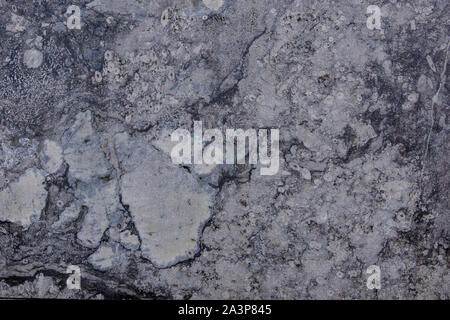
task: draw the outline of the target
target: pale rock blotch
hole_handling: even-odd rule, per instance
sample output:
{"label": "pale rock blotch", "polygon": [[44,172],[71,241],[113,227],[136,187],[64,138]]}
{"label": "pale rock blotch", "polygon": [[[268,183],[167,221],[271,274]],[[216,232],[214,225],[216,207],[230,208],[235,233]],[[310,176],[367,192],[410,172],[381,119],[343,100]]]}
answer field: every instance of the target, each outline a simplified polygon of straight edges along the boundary
{"label": "pale rock blotch", "polygon": [[70,169],[70,178],[79,180],[86,183],[106,176],[110,173],[112,169],[106,159],[101,147],[100,137],[94,128],[92,114],[89,110],[78,114],[72,127],[65,133],[64,145],[64,158],[69,165]]}
{"label": "pale rock blotch", "polygon": [[138,249],[140,244],[139,241],[138,237],[130,232],[129,230],[126,230],[120,233],[120,241],[125,248],[132,250],[136,250]]}
{"label": "pale rock blotch", "polygon": [[21,176],[17,180],[12,182],[0,192],[0,202],[1,206],[0,211],[0,220],[12,222],[20,225],[27,229],[31,224],[34,219],[38,219],[46,204],[47,192],[44,187],[45,177],[41,171],[34,168],[30,168]]}
{"label": "pale rock blotch", "polygon": [[26,50],[24,53],[23,61],[26,67],[29,68],[34,69],[38,68],[42,65],[43,61],[43,55],[41,51],[34,49],[29,49],[31,50]]}
{"label": "pale rock blotch", "polygon": [[44,140],[43,147],[40,155],[41,157],[41,164],[43,169],[49,173],[53,173],[59,169],[63,162],[62,149],[60,145],[54,141],[48,140]]}
{"label": "pale rock blotch", "polygon": [[212,187],[202,187],[193,176],[183,169],[171,163],[170,158],[151,147],[143,141],[131,138],[126,134],[120,134],[115,137],[115,147],[124,172],[120,184],[123,203],[128,205],[135,224],[140,236],[142,255],[158,267],[168,267],[180,261],[195,257],[194,256],[199,249],[199,239],[203,226],[210,217],[213,201],[214,192]]}
{"label": "pale rock blotch", "polygon": [[94,248],[98,246],[104,232],[108,225],[108,214],[117,210],[120,206],[118,198],[118,190],[117,181],[115,177],[115,171],[108,162],[102,150],[100,138],[94,127],[91,111],[87,111],[78,114],[72,127],[65,133],[64,142],[64,157],[69,166],[69,179],[72,184],[76,184],[75,197],[88,207],[88,212],[84,217],[81,229],[77,235],[79,242],[86,247]]}
{"label": "pale rock blotch", "polygon": [[106,271],[112,268],[120,263],[120,258],[119,249],[118,245],[112,244],[102,244],[90,257],[89,255],[88,262],[96,269],[102,271]]}
{"label": "pale rock blotch", "polygon": [[223,5],[224,0],[203,0],[203,3],[210,9],[216,11],[220,9]]}

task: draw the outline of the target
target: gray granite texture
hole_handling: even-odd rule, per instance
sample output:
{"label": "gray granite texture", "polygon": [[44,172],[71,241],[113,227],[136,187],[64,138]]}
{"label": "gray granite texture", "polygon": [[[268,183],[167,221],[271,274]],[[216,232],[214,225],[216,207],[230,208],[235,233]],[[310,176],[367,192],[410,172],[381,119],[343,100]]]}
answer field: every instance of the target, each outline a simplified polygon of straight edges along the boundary
{"label": "gray granite texture", "polygon": [[[0,0],[0,297],[26,297],[100,299],[117,298],[186,299],[449,299],[449,144],[448,65],[450,4],[445,0],[317,0]],[[171,160],[171,133],[180,128],[192,130],[195,121],[201,121],[204,128],[279,129],[279,171],[274,175],[260,175],[259,164],[177,165]],[[368,267],[379,266],[381,281],[379,290],[367,288]],[[67,267],[80,268],[80,289],[68,287]]]}

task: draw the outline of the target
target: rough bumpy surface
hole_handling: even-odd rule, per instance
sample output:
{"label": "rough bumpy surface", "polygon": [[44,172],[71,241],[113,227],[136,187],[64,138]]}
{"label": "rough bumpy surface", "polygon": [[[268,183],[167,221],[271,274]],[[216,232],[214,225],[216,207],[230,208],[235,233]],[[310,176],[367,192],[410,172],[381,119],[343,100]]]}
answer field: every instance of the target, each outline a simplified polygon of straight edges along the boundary
{"label": "rough bumpy surface", "polygon": [[[60,1],[0,0],[0,297],[200,299],[449,299],[449,124],[448,86],[449,2],[444,0],[352,0],[346,1],[314,0],[82,0]],[[195,121],[203,121],[203,128],[278,128],[280,132],[280,170],[275,176],[262,176],[256,165],[175,165],[170,158],[170,133],[181,127],[191,131]],[[368,290],[366,269],[373,264],[381,268],[381,289]],[[78,266],[81,271],[81,290],[67,288],[67,266]],[[381,9],[381,28],[369,28],[367,8],[374,4]],[[72,4],[80,8],[79,28],[76,17]]]}

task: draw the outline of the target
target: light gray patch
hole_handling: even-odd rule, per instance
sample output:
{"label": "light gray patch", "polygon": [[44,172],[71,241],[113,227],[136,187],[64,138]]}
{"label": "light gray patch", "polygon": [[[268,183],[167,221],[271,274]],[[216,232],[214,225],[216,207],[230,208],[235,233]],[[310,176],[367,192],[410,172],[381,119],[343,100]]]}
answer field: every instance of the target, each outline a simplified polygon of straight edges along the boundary
{"label": "light gray patch", "polygon": [[110,165],[107,161],[101,147],[100,137],[93,127],[92,113],[89,110],[78,114],[73,125],[65,134],[63,146],[64,150],[64,158],[69,165],[69,174],[71,178],[79,180],[83,182],[89,182],[93,179],[100,179],[106,177],[110,174],[112,169]]}
{"label": "light gray patch", "polygon": [[[184,170],[172,164],[169,157],[156,151],[151,145],[139,140],[131,138],[125,134],[118,134],[115,139],[116,150],[124,172],[120,185],[123,203],[128,205],[142,242],[141,247],[142,255],[158,267],[163,268],[193,257],[199,249],[199,239],[203,226],[211,215],[214,193],[211,187],[202,187],[195,178]],[[131,145],[133,152],[128,153]]]}
{"label": "light gray patch", "polygon": [[41,157],[41,164],[44,170],[45,170],[49,173],[53,173],[57,171],[63,162],[62,149],[60,145],[54,141],[49,140],[45,140],[43,144],[43,148],[40,155]]}
{"label": "light gray patch", "polygon": [[65,133],[63,147],[64,145],[64,158],[69,165],[69,178],[72,184],[76,185],[75,196],[84,206],[88,207],[88,211],[83,220],[81,228],[77,235],[78,240],[83,246],[94,248],[98,246],[105,230],[109,226],[108,218],[108,214],[112,213],[121,207],[118,197],[118,189],[117,180],[115,176],[115,171],[108,162],[102,150],[100,138],[93,125],[92,113],[89,110],[78,114],[72,127]]}
{"label": "light gray patch", "polygon": [[130,232],[129,230],[126,230],[120,233],[120,241],[125,248],[132,250],[136,250],[138,249],[140,245],[138,237]]}
{"label": "light gray patch", "polygon": [[42,65],[43,61],[43,54],[41,51],[34,49],[29,49],[31,50],[26,50],[24,53],[23,61],[26,67],[34,69],[38,68]]}
{"label": "light gray patch", "polygon": [[76,220],[80,213],[81,207],[80,202],[77,201],[73,202],[66,208],[64,210],[60,215],[58,221],[57,221],[51,226],[55,229],[61,229],[65,227],[70,223]]}
{"label": "light gray patch", "polygon": [[75,195],[84,205],[88,207],[88,212],[84,217],[81,229],[77,235],[79,242],[84,246],[92,248],[97,247],[109,223],[107,215],[117,210],[120,206],[117,194],[118,188],[116,180],[112,180],[108,182],[99,182],[95,184],[82,184],[76,192]]}
{"label": "light gray patch", "polygon": [[216,11],[220,9],[223,6],[224,0],[203,0],[203,3],[210,9]]}
{"label": "light gray patch", "polygon": [[6,25],[6,31],[17,33],[17,32],[21,32],[25,31],[28,24],[29,24],[27,20],[24,17],[11,13],[11,21],[10,23]]}
{"label": "light gray patch", "polygon": [[17,180],[10,183],[5,189],[0,192],[0,220],[13,222],[22,226],[26,229],[30,226],[34,219],[38,219],[45,206],[47,194],[47,192],[44,187],[45,178],[42,172],[34,168],[30,168],[21,176]]}
{"label": "light gray patch", "polygon": [[121,260],[120,259],[119,248],[117,244],[102,244],[90,257],[89,255],[88,261],[94,268],[100,271],[106,271],[111,269],[119,264]]}

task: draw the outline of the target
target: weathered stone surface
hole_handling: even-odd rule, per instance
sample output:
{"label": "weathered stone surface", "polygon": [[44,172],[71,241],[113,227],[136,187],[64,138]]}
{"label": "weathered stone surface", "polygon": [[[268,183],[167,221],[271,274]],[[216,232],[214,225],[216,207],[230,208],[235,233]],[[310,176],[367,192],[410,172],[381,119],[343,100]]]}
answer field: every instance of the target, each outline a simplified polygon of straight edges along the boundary
{"label": "weathered stone surface", "polygon": [[[67,298],[254,299],[448,299],[449,196],[449,166],[448,67],[449,54],[448,21],[449,3],[444,0],[379,1],[283,0],[234,1],[228,0],[89,0],[70,3],[59,1],[0,0],[0,297]],[[202,121],[204,129],[280,129],[279,172],[272,176],[260,176],[261,164],[253,165],[174,165],[169,157],[174,144],[169,135],[179,128],[192,132],[194,121]],[[80,291],[64,288],[67,265],[79,265],[84,280]],[[368,268],[374,264],[381,269],[381,289],[367,289]],[[80,6],[79,28],[75,10],[68,11],[69,4]],[[204,150],[210,151],[214,144],[205,141]],[[379,8],[380,20],[373,16]]]}
{"label": "weathered stone surface", "polygon": [[120,134],[115,137],[115,145],[123,172],[120,185],[123,203],[128,205],[141,239],[141,250],[144,257],[150,260],[158,267],[169,267],[176,263],[193,257],[199,251],[199,238],[204,225],[211,216],[214,192],[212,188],[201,186],[197,180],[183,169],[171,163],[167,156],[161,154],[152,147],[140,141],[132,139],[124,134]]}
{"label": "weathered stone surface", "polygon": [[88,258],[89,263],[96,269],[101,271],[105,271],[109,270],[114,267],[120,262],[120,258],[117,245],[115,246],[106,244],[102,244],[97,250],[97,251]]}
{"label": "weathered stone surface", "polygon": [[20,225],[26,229],[30,226],[33,220],[37,220],[45,206],[46,202],[47,192],[44,187],[44,176],[41,171],[34,169],[29,169],[15,181],[13,181],[0,192],[0,201],[1,205],[0,212],[0,221],[9,221]]}
{"label": "weathered stone surface", "polygon": [[25,50],[23,60],[26,67],[34,69],[40,67],[43,62],[43,55],[41,51],[35,49]]}
{"label": "weathered stone surface", "polygon": [[44,170],[45,170],[49,173],[54,173],[59,169],[63,162],[62,148],[57,142],[49,140],[44,140],[43,147],[41,153],[41,164]]}
{"label": "weathered stone surface", "polygon": [[83,245],[90,248],[94,248],[98,246],[105,230],[108,226],[108,214],[112,213],[120,208],[117,181],[115,178],[115,172],[107,160],[102,150],[100,138],[93,125],[92,113],[89,111],[77,114],[76,120],[72,127],[65,133],[64,154],[64,158],[69,166],[69,179],[73,182],[76,187],[74,195],[83,205],[87,207],[87,212],[83,218],[82,225],[77,235],[79,242]]}
{"label": "weathered stone surface", "polygon": [[100,139],[99,135],[95,132],[92,121],[92,114],[89,110],[78,114],[72,127],[65,133],[65,137],[63,145],[64,151],[64,160],[68,163],[70,172],[70,177],[81,181],[87,183],[97,180],[110,174],[111,168],[106,159],[104,154],[101,149]]}

